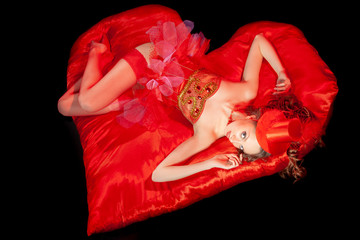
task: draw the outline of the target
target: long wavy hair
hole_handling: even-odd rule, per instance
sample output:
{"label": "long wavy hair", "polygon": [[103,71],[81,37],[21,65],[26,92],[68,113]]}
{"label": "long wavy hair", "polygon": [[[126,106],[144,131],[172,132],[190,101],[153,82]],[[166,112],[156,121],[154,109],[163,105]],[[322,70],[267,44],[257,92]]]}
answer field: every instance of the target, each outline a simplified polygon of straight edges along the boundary
{"label": "long wavy hair", "polygon": [[[255,115],[257,119],[268,110],[277,109],[282,111],[287,119],[297,118],[304,124],[312,121],[316,116],[312,113],[305,107],[302,104],[296,97],[293,93],[288,95],[278,95],[273,97],[269,101],[265,106],[255,109],[251,106],[245,111],[249,115]],[[290,146],[287,151],[287,154],[289,158],[289,163],[287,167],[278,174],[283,178],[293,178],[295,183],[296,182],[306,176],[306,169],[302,165],[303,159],[299,157],[299,154],[298,154],[301,144],[300,142],[292,142]],[[254,161],[258,159],[262,159],[265,161],[266,156],[267,157],[271,155],[262,149],[258,154],[249,155],[242,152],[244,160],[250,162]]]}

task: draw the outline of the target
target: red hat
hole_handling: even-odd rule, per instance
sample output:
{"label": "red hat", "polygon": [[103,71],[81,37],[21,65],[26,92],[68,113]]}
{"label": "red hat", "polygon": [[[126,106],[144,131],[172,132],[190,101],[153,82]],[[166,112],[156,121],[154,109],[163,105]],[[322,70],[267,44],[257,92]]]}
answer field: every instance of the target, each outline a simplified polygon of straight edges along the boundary
{"label": "red hat", "polygon": [[293,141],[297,141],[302,137],[302,132],[300,120],[296,118],[292,119],[287,119],[281,111],[277,110],[270,110],[262,115],[259,120],[256,129],[256,134],[257,140],[261,147],[267,152],[273,155],[281,154],[285,152]]}

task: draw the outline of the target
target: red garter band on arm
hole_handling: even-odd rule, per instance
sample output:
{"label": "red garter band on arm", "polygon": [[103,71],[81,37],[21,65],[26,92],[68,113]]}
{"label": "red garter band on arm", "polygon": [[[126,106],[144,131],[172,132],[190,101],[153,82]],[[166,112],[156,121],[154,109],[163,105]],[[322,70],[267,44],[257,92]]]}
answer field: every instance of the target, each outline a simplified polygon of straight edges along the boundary
{"label": "red garter band on arm", "polygon": [[137,79],[141,78],[144,74],[145,71],[147,67],[147,63],[143,55],[136,49],[132,49],[122,58],[127,61],[133,70],[135,74]]}

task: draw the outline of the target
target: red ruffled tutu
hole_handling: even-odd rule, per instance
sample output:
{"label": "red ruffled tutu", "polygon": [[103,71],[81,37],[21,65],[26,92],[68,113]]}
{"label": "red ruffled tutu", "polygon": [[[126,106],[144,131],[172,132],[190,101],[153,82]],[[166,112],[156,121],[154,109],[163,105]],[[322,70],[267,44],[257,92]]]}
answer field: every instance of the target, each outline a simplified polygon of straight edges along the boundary
{"label": "red ruffled tutu", "polygon": [[[265,161],[246,162],[232,170],[211,169],[177,181],[164,183],[154,183],[151,179],[151,174],[158,164],[178,145],[193,134],[192,126],[177,109],[158,100],[158,94],[149,94],[147,101],[146,112],[140,117],[145,124],[131,124],[125,127],[118,123],[117,118],[122,112],[114,112],[97,116],[77,117],[73,118],[79,132],[84,154],[83,154],[86,173],[89,214],[88,223],[88,234],[113,230],[141,220],[184,207],[201,199],[208,197],[242,182],[279,172],[288,165],[287,155],[272,156]],[[315,116],[315,120],[309,123],[300,141],[302,145],[301,151],[304,155],[314,147],[314,143],[324,132],[332,103],[338,91],[335,77],[313,47],[309,44],[300,30],[291,25],[271,22],[256,22],[240,28],[226,44],[199,59],[201,66],[231,81],[238,81],[241,76],[252,40],[256,34],[263,33],[274,45],[291,79],[294,94]],[[126,53],[137,46],[150,41],[148,31],[159,23],[172,22],[177,26],[183,22],[175,11],[165,7],[156,5],[149,5],[130,10],[104,19],[78,38],[72,49],[68,67],[68,86],[73,85],[82,75],[87,62],[89,45],[92,40],[99,41],[104,37],[108,39],[111,51],[102,61],[104,74]],[[260,71],[260,88],[254,104],[256,108],[263,105],[268,101],[277,76],[266,62]],[[225,137],[214,143],[209,149],[198,154],[184,164],[201,161],[219,153],[237,152],[231,144]],[[153,81],[144,85],[149,84],[148,88],[158,88],[162,95],[169,93],[166,85],[161,91],[159,86],[166,82]],[[118,99],[122,101],[135,100],[133,90],[129,90]],[[154,92],[145,88],[136,91]],[[174,81],[168,79],[173,87]],[[167,47],[171,55],[171,46]],[[127,109],[133,109],[130,103]]]}
{"label": "red ruffled tutu", "polygon": [[[122,113],[118,115],[117,119],[120,124],[125,127],[130,127],[136,123],[150,128],[151,122],[142,120],[147,113],[150,104],[154,104],[150,99],[155,96],[160,101],[172,106],[178,107],[177,98],[189,79],[190,74],[192,74],[201,67],[199,63],[209,46],[209,42],[202,33],[196,34],[190,34],[194,26],[194,22],[188,21],[180,22],[177,26],[174,22],[168,21],[166,22],[158,21],[156,26],[151,27],[146,33],[153,44],[154,48],[148,69],[144,71],[138,68],[143,68],[144,66],[134,63],[135,72],[141,72],[143,76],[138,79],[138,84],[133,89],[133,99],[121,100],[121,105],[124,105]],[[143,91],[145,87],[148,91]],[[157,127],[156,125],[151,127]]]}

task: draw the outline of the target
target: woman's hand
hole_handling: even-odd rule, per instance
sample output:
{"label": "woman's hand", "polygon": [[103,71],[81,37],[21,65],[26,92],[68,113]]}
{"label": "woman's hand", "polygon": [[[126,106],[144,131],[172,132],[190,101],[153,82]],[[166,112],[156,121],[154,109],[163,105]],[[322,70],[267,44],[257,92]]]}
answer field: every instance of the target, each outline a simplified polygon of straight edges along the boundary
{"label": "woman's hand", "polygon": [[278,75],[278,77],[276,85],[274,89],[275,90],[274,95],[284,93],[288,91],[291,87],[291,82],[289,78],[285,72],[286,71],[281,71]]}
{"label": "woman's hand", "polygon": [[212,158],[208,160],[212,168],[230,169],[234,168],[238,166],[242,163],[242,155],[240,155],[240,159],[236,154],[219,154],[221,155],[217,155]]}

